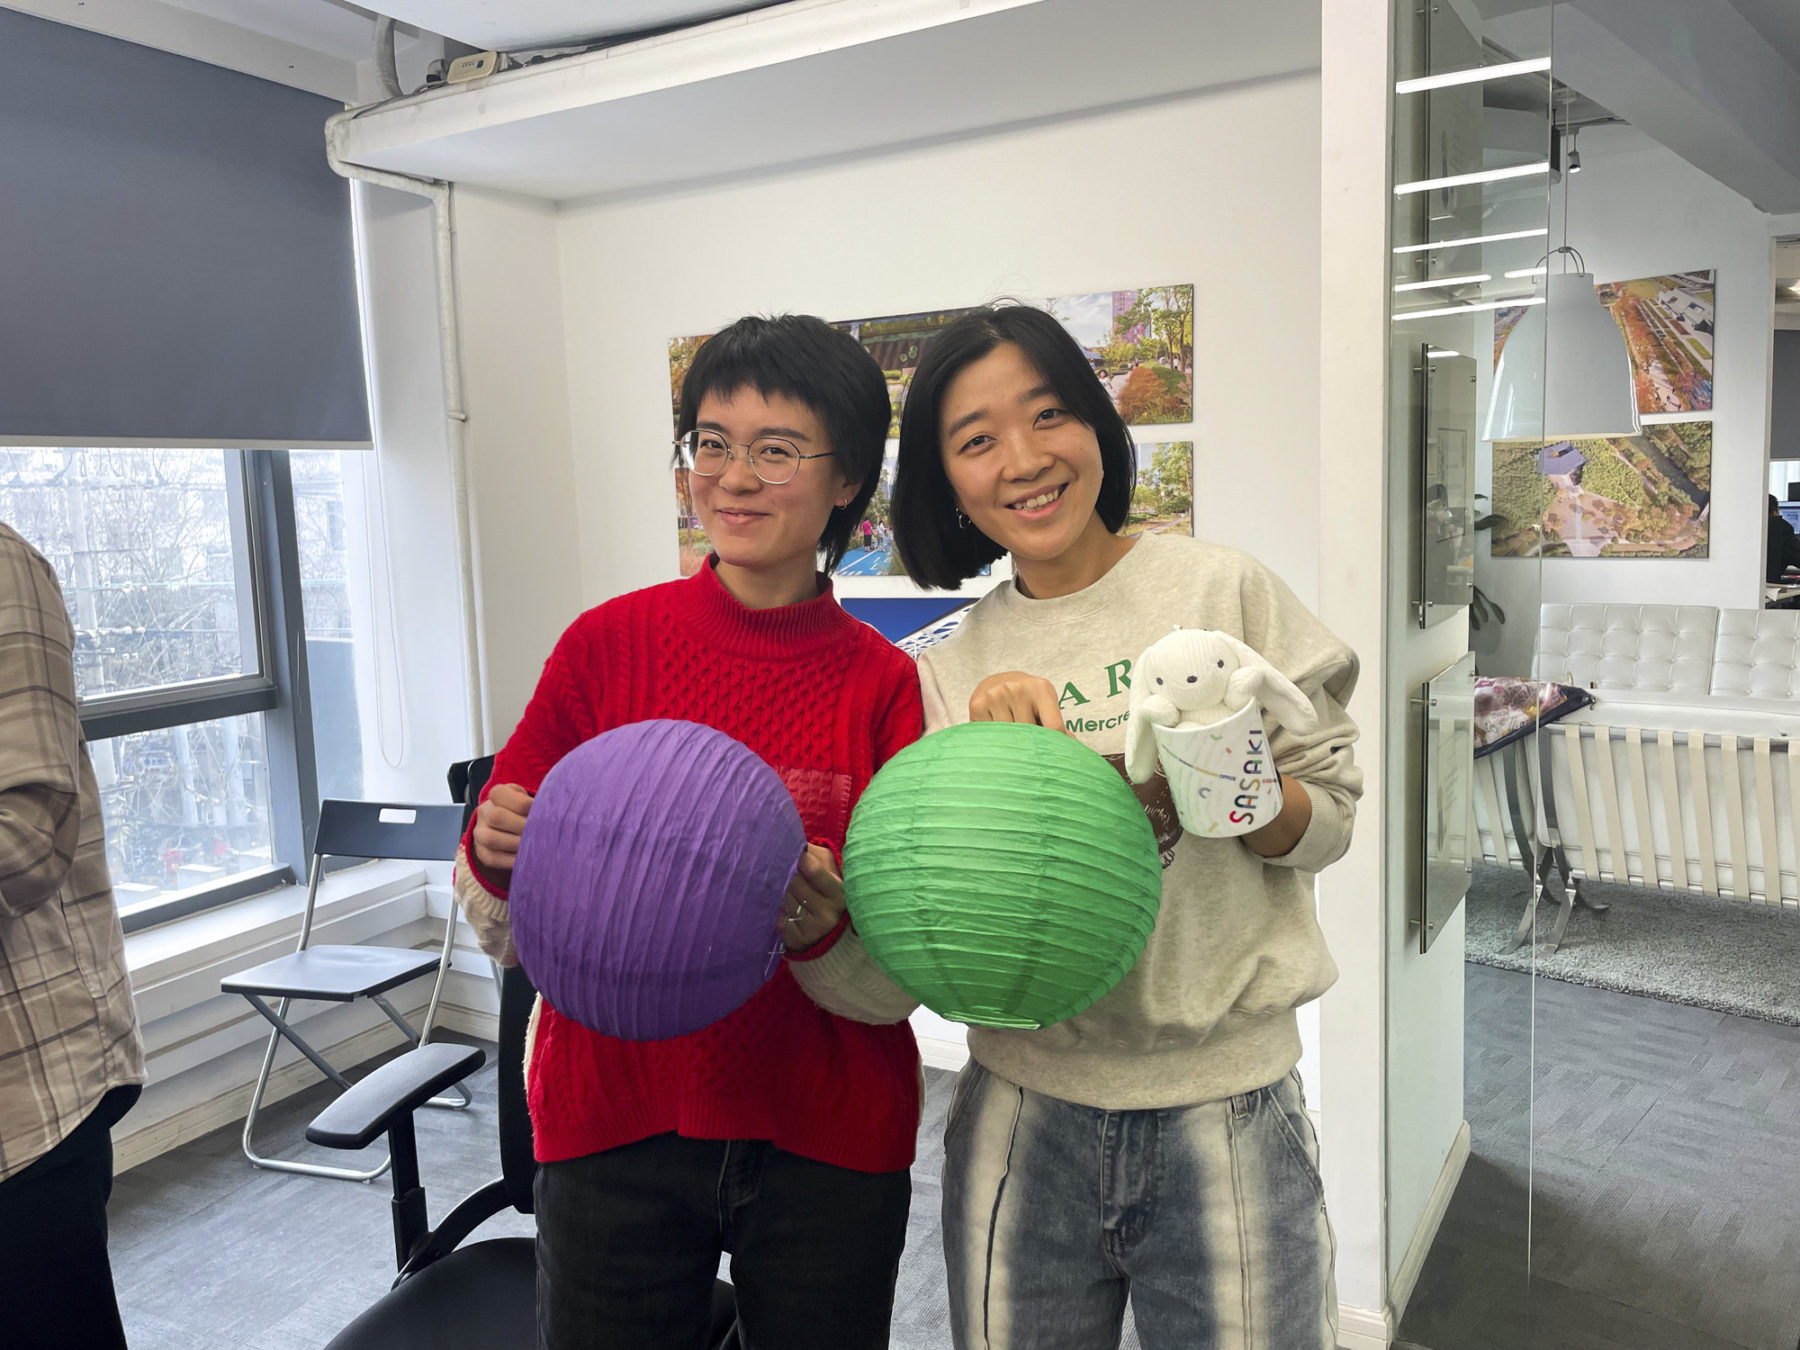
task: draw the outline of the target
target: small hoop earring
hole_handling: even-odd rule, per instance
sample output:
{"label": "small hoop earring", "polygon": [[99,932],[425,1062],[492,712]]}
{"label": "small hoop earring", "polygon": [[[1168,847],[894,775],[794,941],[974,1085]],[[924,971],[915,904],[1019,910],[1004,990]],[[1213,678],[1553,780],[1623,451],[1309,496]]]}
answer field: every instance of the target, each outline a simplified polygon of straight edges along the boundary
{"label": "small hoop earring", "polygon": [[971,527],[971,519],[960,507],[956,507],[954,512],[959,528],[966,530]]}

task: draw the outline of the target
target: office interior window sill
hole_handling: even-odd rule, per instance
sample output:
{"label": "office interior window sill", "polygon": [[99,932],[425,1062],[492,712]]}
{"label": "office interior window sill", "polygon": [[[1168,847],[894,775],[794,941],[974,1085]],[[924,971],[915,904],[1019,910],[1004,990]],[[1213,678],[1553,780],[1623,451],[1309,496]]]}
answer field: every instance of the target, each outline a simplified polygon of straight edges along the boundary
{"label": "office interior window sill", "polygon": [[[156,1015],[143,1006],[146,991],[202,966],[214,965],[278,942],[290,949],[298,937],[300,920],[305,906],[306,886],[294,883],[126,935],[126,965],[139,998],[141,1019]],[[321,882],[315,921],[315,941],[333,940],[319,931],[362,911],[416,898],[422,916],[424,887],[447,883],[448,864],[442,866],[443,878],[433,876],[433,865],[407,860],[379,860],[326,875]],[[382,928],[396,927],[397,923],[382,919]]]}

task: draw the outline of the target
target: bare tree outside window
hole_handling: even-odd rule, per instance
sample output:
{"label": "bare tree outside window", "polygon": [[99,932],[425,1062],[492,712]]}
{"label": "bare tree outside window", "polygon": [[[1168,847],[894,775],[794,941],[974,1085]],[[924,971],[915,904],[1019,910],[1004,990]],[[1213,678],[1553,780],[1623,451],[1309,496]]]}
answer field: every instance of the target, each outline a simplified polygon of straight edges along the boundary
{"label": "bare tree outside window", "polygon": [[[59,576],[75,627],[77,688],[83,700],[258,672],[258,657],[244,512],[233,492],[236,453],[214,450],[0,448],[0,516],[43,552]],[[269,782],[260,713],[114,737],[91,746],[107,829],[109,862],[122,907],[270,863]]]}
{"label": "bare tree outside window", "polygon": [[251,601],[235,545],[244,528],[230,495],[226,458],[233,451],[0,448],[0,515],[44,553],[59,575],[77,632],[77,688],[82,698],[257,672]]}
{"label": "bare tree outside window", "polygon": [[[243,453],[224,449],[0,448],[0,517],[43,552],[58,574],[75,628],[77,690],[85,705],[113,696],[204,687],[207,682],[262,673]],[[247,713],[113,736],[90,745],[105,818],[109,865],[124,914],[273,863],[271,793],[294,793],[294,784],[271,781],[263,713]],[[305,451],[290,456],[320,795],[359,796],[361,779],[350,576],[353,559],[367,565],[367,549],[346,509],[344,461],[338,453]]]}

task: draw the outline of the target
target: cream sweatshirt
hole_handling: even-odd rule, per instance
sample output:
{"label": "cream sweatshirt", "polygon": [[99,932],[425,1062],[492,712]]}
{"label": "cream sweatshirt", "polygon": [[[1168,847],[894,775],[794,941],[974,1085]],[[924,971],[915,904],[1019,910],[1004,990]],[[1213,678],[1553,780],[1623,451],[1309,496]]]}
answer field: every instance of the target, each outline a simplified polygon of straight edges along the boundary
{"label": "cream sweatshirt", "polygon": [[[1104,1109],[1149,1109],[1218,1099],[1269,1085],[1293,1068],[1301,1053],[1295,1009],[1326,991],[1338,974],[1315,918],[1312,875],[1340,857],[1348,846],[1361,777],[1350,749],[1358,731],[1344,710],[1357,678],[1357,657],[1310,613],[1279,578],[1245,553],[1184,537],[1145,535],[1099,581],[1072,595],[1036,601],[1009,583],[984,596],[952,636],[923,654],[919,662],[927,733],[967,720],[970,695],[985,676],[1012,669],[1043,676],[1057,689],[1067,727],[1087,746],[1122,763],[1132,664],[1146,647],[1176,626],[1214,628],[1241,638],[1297,684],[1319,711],[1318,728],[1304,737],[1271,724],[1270,741],[1279,770],[1305,784],[1314,809],[1306,833],[1286,856],[1264,860],[1239,840],[1184,836],[1160,775],[1138,789],[1157,832],[1164,868],[1159,920],[1137,964],[1111,992],[1073,1019],[1039,1030],[970,1028],[969,1051],[990,1071],[1040,1093]],[[896,1021],[917,1006],[877,969],[852,930],[825,956],[794,968],[810,995],[830,1011],[867,1021]]]}

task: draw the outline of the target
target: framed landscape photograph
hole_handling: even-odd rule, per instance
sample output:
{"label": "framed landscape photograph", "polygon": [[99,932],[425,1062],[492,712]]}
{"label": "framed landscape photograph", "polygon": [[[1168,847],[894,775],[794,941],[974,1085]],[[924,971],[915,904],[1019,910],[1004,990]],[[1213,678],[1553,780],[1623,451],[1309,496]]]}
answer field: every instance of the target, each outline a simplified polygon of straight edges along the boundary
{"label": "framed landscape photograph", "polygon": [[[1651,415],[1709,412],[1713,410],[1714,271],[1708,270],[1596,284],[1596,293],[1625,336],[1640,414]],[[1527,311],[1525,306],[1511,306],[1495,310],[1494,357],[1497,363],[1510,332]]]}
{"label": "framed landscape photograph", "polygon": [[833,326],[853,336],[882,368],[888,387],[891,409],[889,438],[899,435],[899,419],[907,387],[924,354],[946,327],[968,312],[967,308],[837,322]]}
{"label": "framed landscape photograph", "polygon": [[1709,270],[1598,284],[1596,290],[1626,338],[1641,415],[1712,411],[1713,403],[1714,271]]}
{"label": "framed landscape photograph", "polygon": [[1712,423],[1704,420],[1647,424],[1638,436],[1565,440],[1543,445],[1530,441],[1498,441],[1493,446],[1493,513],[1500,518],[1493,527],[1492,554],[1496,557],[1704,558],[1709,556]]}
{"label": "framed landscape photograph", "polygon": [[672,338],[668,344],[671,416],[671,439],[676,435],[680,416],[680,393],[683,382],[697,352],[711,335],[704,334],[699,336]]}
{"label": "framed landscape photograph", "polygon": [[1129,535],[1170,532],[1190,536],[1194,533],[1192,493],[1194,449],[1192,440],[1168,442],[1136,442],[1137,484],[1123,533]]}
{"label": "framed landscape photograph", "polygon": [[1177,424],[1193,421],[1194,285],[1188,284],[1057,297],[1047,302],[1048,311],[1075,337],[1128,425]]}

